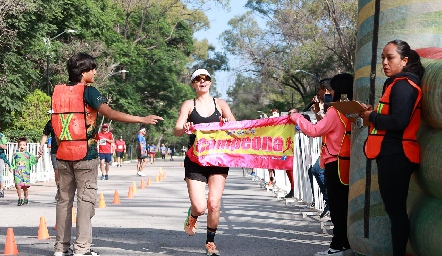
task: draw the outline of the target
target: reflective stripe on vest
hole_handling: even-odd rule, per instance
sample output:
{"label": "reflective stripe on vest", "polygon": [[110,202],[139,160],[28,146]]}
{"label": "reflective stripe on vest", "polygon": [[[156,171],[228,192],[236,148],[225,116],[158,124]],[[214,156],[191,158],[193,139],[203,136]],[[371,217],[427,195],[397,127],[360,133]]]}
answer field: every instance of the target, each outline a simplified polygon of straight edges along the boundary
{"label": "reflective stripe on vest", "polygon": [[344,126],[345,131],[342,137],[340,146],[339,151],[337,155],[331,154],[328,150],[326,140],[327,135],[323,135],[323,141],[322,146],[326,148],[328,153],[333,156],[336,156],[338,160],[338,173],[341,183],[345,185],[349,184],[350,157],[351,128],[351,124],[350,120],[337,110],[336,111],[340,119]]}
{"label": "reflective stripe on vest", "polygon": [[[398,77],[389,85],[388,85],[379,102],[375,110],[378,113],[384,115],[388,115],[390,110],[390,97],[392,88],[398,80],[407,80],[410,85],[417,89],[418,95],[415,103],[413,109],[408,126],[405,128],[402,139],[402,144],[404,152],[407,157],[412,163],[420,163],[419,143],[418,145],[416,135],[419,128],[420,122],[421,108],[420,110],[422,94],[421,88],[407,77]],[[364,153],[368,159],[375,159],[380,153],[382,142],[386,133],[386,130],[377,130],[372,123],[369,129],[369,133],[364,146]]]}
{"label": "reflective stripe on vest", "polygon": [[75,161],[83,159],[87,154],[88,142],[87,138],[86,113],[84,98],[85,84],[81,83],[73,86],[66,85],[64,84],[55,86],[52,98],[52,108],[53,112],[52,117],[52,123],[57,142],[59,146],[56,155],[57,159],[71,161]]}

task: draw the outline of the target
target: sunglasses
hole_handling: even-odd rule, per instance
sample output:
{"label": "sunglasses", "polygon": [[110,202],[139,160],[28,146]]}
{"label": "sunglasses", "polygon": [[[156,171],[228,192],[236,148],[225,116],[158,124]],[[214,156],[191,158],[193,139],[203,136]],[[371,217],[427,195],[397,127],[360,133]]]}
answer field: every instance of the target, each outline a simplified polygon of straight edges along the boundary
{"label": "sunglasses", "polygon": [[291,115],[298,112],[295,111],[290,111],[289,110],[288,115]]}
{"label": "sunglasses", "polygon": [[196,77],[195,77],[193,81],[192,81],[193,83],[200,82],[203,78],[204,80],[205,81],[211,81],[211,80],[210,76],[204,75],[200,75]]}

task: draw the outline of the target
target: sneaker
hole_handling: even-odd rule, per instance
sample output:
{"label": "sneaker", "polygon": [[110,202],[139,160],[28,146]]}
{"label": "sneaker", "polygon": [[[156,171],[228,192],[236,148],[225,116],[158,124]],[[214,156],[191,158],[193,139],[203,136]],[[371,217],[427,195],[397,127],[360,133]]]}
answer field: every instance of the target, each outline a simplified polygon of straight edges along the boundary
{"label": "sneaker", "polygon": [[144,177],[145,175],[143,172],[139,171],[137,173],[138,176]]}
{"label": "sneaker", "polygon": [[351,251],[351,249],[344,248],[340,250],[336,250],[336,249],[329,248],[328,250],[316,253],[314,256],[321,256],[328,255],[339,256],[343,256]]}
{"label": "sneaker", "polygon": [[102,174],[101,178],[99,179],[102,180],[106,177]]}
{"label": "sneaker", "polygon": [[23,202],[23,205],[28,205],[29,203],[28,199],[26,197]]}
{"label": "sneaker", "polygon": [[73,254],[72,248],[71,250],[69,247],[69,249],[63,252],[56,252],[55,251],[54,256],[72,256]]}
{"label": "sneaker", "polygon": [[326,216],[330,215],[329,208],[328,204],[326,204],[326,205],[322,213],[321,212],[320,218],[322,218]]}
{"label": "sneaker", "polygon": [[23,199],[18,199],[17,207],[18,206],[22,206],[23,204]]}
{"label": "sneaker", "polygon": [[209,242],[205,245],[206,251],[206,255],[209,256],[219,256],[220,254],[218,250],[217,251],[215,244],[213,242]]}
{"label": "sneaker", "polygon": [[4,198],[4,190],[0,190],[0,198]]}
{"label": "sneaker", "polygon": [[290,190],[290,192],[284,197],[287,198],[293,198],[294,196],[294,190]]}
{"label": "sneaker", "polygon": [[196,225],[197,219],[191,216],[191,209],[189,206],[187,217],[184,223],[184,229],[186,233],[190,236],[194,235],[196,231]]}
{"label": "sneaker", "polygon": [[109,179],[108,175],[105,175],[105,180],[109,180]]}
{"label": "sneaker", "polygon": [[90,249],[90,251],[89,249],[86,253],[82,254],[73,254],[73,256],[77,256],[88,255],[97,256],[101,255],[97,252]]}

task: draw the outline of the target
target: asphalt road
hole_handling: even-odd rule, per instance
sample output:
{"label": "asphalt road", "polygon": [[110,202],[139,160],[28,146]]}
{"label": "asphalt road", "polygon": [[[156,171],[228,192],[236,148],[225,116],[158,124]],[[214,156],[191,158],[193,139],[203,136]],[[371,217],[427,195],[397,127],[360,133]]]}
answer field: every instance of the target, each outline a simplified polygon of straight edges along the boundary
{"label": "asphalt road", "polygon": [[[93,249],[103,255],[205,255],[206,223],[206,215],[199,217],[197,233],[190,238],[183,230],[183,225],[189,205],[189,201],[184,176],[184,168],[180,165],[183,161],[183,157],[175,157],[175,161],[163,161],[157,158],[154,164],[148,163],[144,172],[151,178],[151,185],[139,190],[141,178],[136,175],[136,163],[126,163],[121,167],[111,166],[109,180],[98,180],[98,194],[103,193],[107,208],[97,208],[93,220]],[[248,176],[244,177],[242,169],[231,168],[223,196],[220,221],[215,242],[222,255],[282,255],[312,255],[319,251],[326,250],[331,240],[330,229],[322,229],[320,221],[316,213],[302,205],[286,206],[284,200],[278,200],[274,193],[266,191]],[[52,255],[56,232],[53,228],[55,223],[55,195],[56,189],[54,181],[34,184],[30,188],[29,205],[17,207],[16,190],[5,190],[5,198],[0,198],[0,253],[3,253],[6,239],[6,229],[12,226],[20,255]],[[42,240],[37,239],[40,217],[45,217],[50,238]],[[133,198],[127,198],[129,188],[135,181],[138,188]],[[163,181],[155,182],[155,176],[161,169],[167,173]],[[115,190],[119,193],[121,204],[112,204]],[[72,241],[75,237],[75,228],[73,228]],[[314,215],[301,214],[308,211]],[[147,176],[143,179],[147,183]]]}

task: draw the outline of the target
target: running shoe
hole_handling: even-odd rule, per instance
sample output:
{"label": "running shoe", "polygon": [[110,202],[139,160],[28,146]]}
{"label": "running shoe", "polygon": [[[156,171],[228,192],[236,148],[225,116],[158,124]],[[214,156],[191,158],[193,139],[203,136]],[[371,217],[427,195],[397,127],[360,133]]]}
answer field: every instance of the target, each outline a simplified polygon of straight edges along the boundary
{"label": "running shoe", "polygon": [[79,256],[86,255],[97,256],[101,255],[99,253],[90,249],[85,253],[83,254],[73,254],[73,256]]}
{"label": "running shoe", "polygon": [[69,247],[69,249],[63,252],[56,252],[55,251],[54,256],[72,256],[73,254],[72,248],[71,250]]}
{"label": "running shoe", "polygon": [[139,171],[137,173],[138,176],[144,177],[145,175],[143,172]]}
{"label": "running shoe", "polygon": [[220,254],[218,250],[217,250],[215,245],[214,242],[209,242],[205,245],[206,251],[206,255],[209,256],[219,256]]}
{"label": "running shoe", "polygon": [[191,216],[191,209],[189,206],[187,217],[184,223],[184,229],[186,233],[190,236],[194,235],[196,231],[196,225],[197,219]]}
{"label": "running shoe", "polygon": [[338,250],[330,248],[328,250],[316,253],[314,256],[322,256],[329,255],[338,256],[342,256],[347,255],[352,253],[352,251],[351,249],[343,248],[340,250]]}

